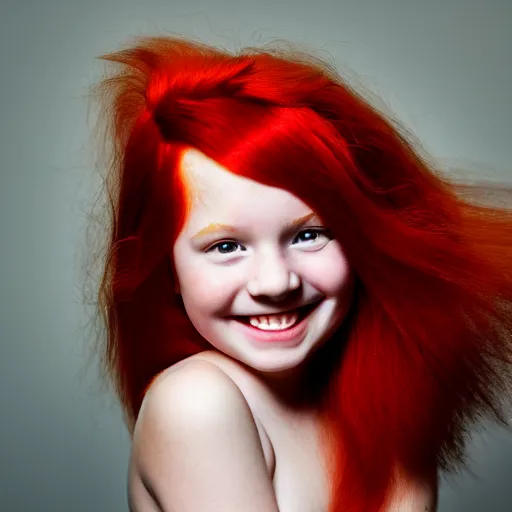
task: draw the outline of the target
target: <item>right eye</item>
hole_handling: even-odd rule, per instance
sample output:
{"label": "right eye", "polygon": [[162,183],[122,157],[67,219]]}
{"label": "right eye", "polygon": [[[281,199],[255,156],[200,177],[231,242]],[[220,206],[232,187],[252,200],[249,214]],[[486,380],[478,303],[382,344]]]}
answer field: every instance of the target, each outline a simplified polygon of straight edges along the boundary
{"label": "right eye", "polygon": [[240,251],[245,251],[246,249],[238,243],[230,240],[226,240],[217,243],[207,249],[206,252],[209,253],[215,252],[221,254],[230,254],[235,253],[238,247],[242,250]]}

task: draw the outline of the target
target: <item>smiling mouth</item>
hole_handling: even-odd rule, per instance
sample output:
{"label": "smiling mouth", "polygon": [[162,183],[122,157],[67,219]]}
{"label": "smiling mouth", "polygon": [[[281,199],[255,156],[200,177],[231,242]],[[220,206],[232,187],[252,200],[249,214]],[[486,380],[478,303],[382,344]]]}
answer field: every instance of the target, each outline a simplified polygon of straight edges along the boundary
{"label": "smiling mouth", "polygon": [[240,322],[252,327],[261,329],[262,325],[256,326],[255,323],[255,319],[260,319],[265,318],[270,319],[274,318],[295,317],[293,323],[284,329],[290,328],[299,323],[315,309],[321,301],[316,301],[304,306],[283,312],[265,315],[243,316],[233,316],[232,318]]}

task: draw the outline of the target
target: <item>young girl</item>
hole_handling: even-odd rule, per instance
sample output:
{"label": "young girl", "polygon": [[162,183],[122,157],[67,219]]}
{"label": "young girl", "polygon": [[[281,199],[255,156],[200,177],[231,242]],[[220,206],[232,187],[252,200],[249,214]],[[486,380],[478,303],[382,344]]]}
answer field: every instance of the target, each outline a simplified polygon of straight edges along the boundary
{"label": "young girl", "polygon": [[113,217],[98,302],[106,323],[105,370],[115,383],[133,441],[129,475],[130,508],[134,512],[328,512],[426,511],[436,509],[438,471],[454,472],[464,465],[468,429],[485,415],[505,425],[504,412],[511,380],[512,210],[481,204],[485,187],[458,185],[441,175],[396,127],[355,92],[328,65],[300,52],[248,48],[237,55],[176,37],[140,38],[124,49],[101,58],[118,65],[95,89],[102,107],[98,133],[107,147],[109,176],[106,185]]}

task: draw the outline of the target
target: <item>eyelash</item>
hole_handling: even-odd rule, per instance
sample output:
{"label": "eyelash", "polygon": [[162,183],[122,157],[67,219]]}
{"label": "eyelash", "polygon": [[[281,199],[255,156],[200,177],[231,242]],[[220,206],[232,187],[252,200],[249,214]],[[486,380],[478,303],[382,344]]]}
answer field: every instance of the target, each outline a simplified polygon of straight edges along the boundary
{"label": "eyelash", "polygon": [[[294,240],[298,238],[302,234],[309,232],[313,232],[317,235],[324,235],[330,239],[332,238],[329,233],[327,229],[323,228],[307,228],[297,233]],[[216,243],[205,250],[206,253],[210,253],[215,251],[217,249],[223,244],[227,244],[227,243],[236,245],[241,246],[237,241],[227,239],[229,240],[223,240]],[[218,253],[221,254],[230,254],[230,252],[225,253]],[[247,249],[242,249],[245,250]]]}

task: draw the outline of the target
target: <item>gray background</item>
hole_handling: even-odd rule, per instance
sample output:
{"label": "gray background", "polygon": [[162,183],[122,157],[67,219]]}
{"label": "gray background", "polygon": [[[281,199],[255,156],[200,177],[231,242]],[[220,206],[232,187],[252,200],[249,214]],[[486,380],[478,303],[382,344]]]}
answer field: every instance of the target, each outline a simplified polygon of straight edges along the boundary
{"label": "gray background", "polygon": [[[340,70],[351,69],[416,134],[443,165],[465,167],[478,176],[511,180],[512,78],[512,2],[495,0],[256,0],[176,1],[66,0],[3,1],[0,7],[1,103],[0,142],[1,158],[0,207],[1,250],[0,255],[0,429],[0,509],[10,512],[32,511],[127,511],[126,474],[130,445],[114,398],[100,392],[94,366],[86,367],[87,317],[80,296],[84,227],[94,186],[88,148],[87,89],[102,67],[93,57],[115,49],[130,36],[168,30],[230,47],[267,42],[281,37],[325,50],[325,57],[334,59]],[[512,436],[494,428],[484,436],[478,435],[472,445],[474,479],[466,474],[441,486],[440,511],[512,511]]]}

